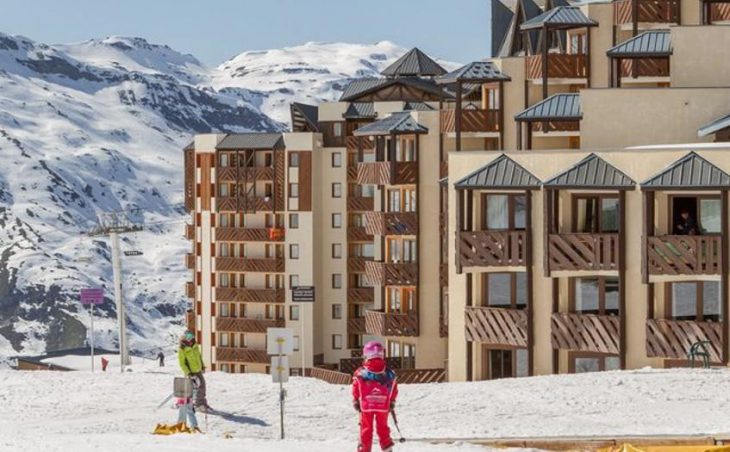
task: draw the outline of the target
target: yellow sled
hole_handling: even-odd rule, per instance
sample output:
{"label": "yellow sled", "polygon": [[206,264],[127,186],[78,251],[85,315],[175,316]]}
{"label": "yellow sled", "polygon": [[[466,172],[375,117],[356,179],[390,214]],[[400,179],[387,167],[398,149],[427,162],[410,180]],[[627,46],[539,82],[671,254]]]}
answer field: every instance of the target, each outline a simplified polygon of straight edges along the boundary
{"label": "yellow sled", "polygon": [[201,431],[198,429],[192,429],[188,427],[185,423],[179,423],[175,424],[157,424],[152,434],[159,435],[171,435],[181,433],[198,433]]}

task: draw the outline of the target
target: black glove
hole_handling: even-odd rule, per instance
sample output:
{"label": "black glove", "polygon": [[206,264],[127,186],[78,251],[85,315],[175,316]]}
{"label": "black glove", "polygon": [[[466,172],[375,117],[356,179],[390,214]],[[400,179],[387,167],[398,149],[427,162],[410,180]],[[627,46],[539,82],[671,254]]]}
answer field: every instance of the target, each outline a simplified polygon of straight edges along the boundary
{"label": "black glove", "polygon": [[391,412],[394,411],[396,403],[394,402],[396,401],[391,401],[390,406],[390,410]]}
{"label": "black glove", "polygon": [[353,407],[357,412],[361,412],[360,402],[356,400],[353,403]]}

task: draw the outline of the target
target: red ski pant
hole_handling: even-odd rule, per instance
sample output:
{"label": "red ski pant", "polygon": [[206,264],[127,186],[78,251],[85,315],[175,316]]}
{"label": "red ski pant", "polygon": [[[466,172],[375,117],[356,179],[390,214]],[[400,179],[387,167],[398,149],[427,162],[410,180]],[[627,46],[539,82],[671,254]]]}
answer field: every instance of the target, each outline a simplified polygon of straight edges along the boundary
{"label": "red ski pant", "polygon": [[360,443],[358,452],[371,452],[374,428],[377,432],[381,449],[384,450],[394,445],[390,435],[390,430],[388,424],[388,412],[363,412],[360,416]]}

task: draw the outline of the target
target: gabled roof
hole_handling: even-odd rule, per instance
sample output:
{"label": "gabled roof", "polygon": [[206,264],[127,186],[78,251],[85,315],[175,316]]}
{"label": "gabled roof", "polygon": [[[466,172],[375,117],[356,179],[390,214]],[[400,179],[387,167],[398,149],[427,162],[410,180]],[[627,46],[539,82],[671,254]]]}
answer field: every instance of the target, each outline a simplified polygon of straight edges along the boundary
{"label": "gabled roof", "polygon": [[557,6],[523,23],[520,27],[522,31],[539,29],[545,27],[552,30],[559,29],[568,29],[582,27],[589,27],[598,26],[597,22],[587,17],[578,7],[564,6]]}
{"label": "gabled roof", "polygon": [[674,190],[691,189],[727,189],[730,185],[730,175],[694,152],[691,152],[658,174],[648,179],[641,184],[642,189],[651,190],[655,190],[670,189]]}
{"label": "gabled roof", "polygon": [[421,79],[417,77],[400,77],[395,79],[377,78],[365,78],[352,80],[346,87],[339,101],[346,102],[355,101],[359,98],[367,94],[372,93],[393,85],[401,84],[415,88],[432,94],[438,97],[442,92],[433,80],[427,79]]}
{"label": "gabled roof", "polygon": [[374,104],[371,102],[354,102],[349,105],[347,109],[343,114],[343,118],[352,119],[375,118],[377,115],[375,111]]}
{"label": "gabled roof", "polygon": [[526,21],[538,16],[542,11],[540,7],[532,0],[517,0],[512,8],[513,15],[504,37],[502,45],[497,56],[504,57],[512,56],[518,52],[516,43],[520,40],[527,40],[526,47],[530,54],[537,52],[537,47],[539,36],[539,31],[534,31],[524,34],[520,33],[520,25]]}
{"label": "gabled roof", "polygon": [[366,125],[355,130],[354,136],[369,136],[399,134],[421,134],[429,132],[427,128],[417,123],[410,113],[406,112],[399,112],[385,118]]}
{"label": "gabled roof", "polygon": [[494,57],[498,56],[505,40],[509,33],[510,28],[514,15],[512,9],[499,0],[494,0],[490,2],[491,4],[491,25],[490,29],[491,33],[491,51],[490,56]]}
{"label": "gabled roof", "polygon": [[426,102],[410,101],[405,103],[403,109],[405,111],[432,111],[436,109]]}
{"label": "gabled roof", "polygon": [[502,73],[498,67],[492,61],[478,61],[467,64],[456,70],[437,78],[436,82],[439,84],[450,84],[458,82],[486,83],[496,81],[509,81],[512,79],[507,75]]}
{"label": "gabled roof", "polygon": [[294,102],[290,106],[290,111],[293,131],[300,131],[308,128],[312,131],[319,132],[318,121],[318,107],[306,104]]}
{"label": "gabled roof", "polygon": [[667,57],[672,54],[671,37],[669,30],[652,30],[643,32],[636,36],[631,38],[612,48],[607,51],[608,56],[614,58],[661,57]]}
{"label": "gabled roof", "polygon": [[255,133],[228,134],[216,147],[217,150],[240,150],[249,149],[253,150],[280,149],[284,149],[284,145],[283,134],[279,133]]}
{"label": "gabled roof", "polygon": [[549,120],[576,121],[582,119],[582,113],[580,105],[580,98],[578,93],[563,93],[556,94],[528,108],[515,116],[515,121],[534,121]]}
{"label": "gabled roof", "polygon": [[381,75],[389,77],[416,76],[438,76],[446,73],[446,70],[418,48],[413,48],[381,72]]}
{"label": "gabled roof", "polygon": [[730,114],[728,114],[702,126],[698,131],[698,136],[703,137],[709,135],[730,127]]}
{"label": "gabled roof", "polygon": [[582,188],[620,190],[631,189],[635,186],[635,182],[625,174],[595,154],[592,153],[569,169],[544,183],[544,186],[554,188]]}
{"label": "gabled roof", "polygon": [[541,184],[540,180],[506,155],[503,154],[485,166],[468,175],[455,183],[455,188],[460,189],[539,189]]}

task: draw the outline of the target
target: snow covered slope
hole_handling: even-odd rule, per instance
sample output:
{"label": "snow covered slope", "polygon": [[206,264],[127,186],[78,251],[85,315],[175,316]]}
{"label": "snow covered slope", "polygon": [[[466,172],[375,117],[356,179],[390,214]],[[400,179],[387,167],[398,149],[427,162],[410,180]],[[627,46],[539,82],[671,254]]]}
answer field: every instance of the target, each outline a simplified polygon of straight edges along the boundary
{"label": "snow covered slope", "polygon": [[[224,415],[209,415],[206,435],[163,437],[149,435],[157,423],[174,423],[177,412],[166,406],[155,412],[154,408],[172,391],[172,376],[147,367],[128,374],[75,372],[24,372],[0,371],[0,426],[0,450],[25,451],[192,451],[213,450],[225,452],[243,450],[301,452],[309,451],[338,452],[356,449],[357,418],[351,406],[348,386],[333,386],[313,379],[292,378],[287,385],[286,424],[287,441],[279,441],[278,387],[265,375],[207,373],[209,402]],[[730,421],[726,415],[730,404],[730,370],[683,370],[651,370],[551,376],[439,385],[402,385],[398,405],[400,427],[409,441],[396,447],[396,451],[486,451],[463,443],[435,446],[416,440],[520,437],[678,435],[704,434],[720,436],[730,430]],[[199,414],[199,422],[205,427],[205,417]]]}
{"label": "snow covered slope", "polygon": [[[280,130],[286,127],[290,101],[313,102],[336,99],[349,78],[374,75],[406,50],[387,42],[370,45],[312,43],[284,49],[243,53],[217,68],[207,68],[192,56],[137,38],[113,37],[63,45],[50,45],[0,33],[0,355],[31,354],[83,345],[89,317],[78,309],[77,290],[89,286],[111,287],[110,251],[106,240],[82,237],[82,233],[93,225],[98,211],[138,209],[147,225],[146,232],[126,237],[122,248],[144,250],[144,256],[124,259],[125,293],[128,304],[131,347],[143,353],[174,344],[185,307],[183,285],[188,276],[182,260],[189,247],[183,236],[182,149],[194,132]],[[97,321],[97,346],[115,349],[115,311],[110,299],[99,311],[104,320]]]}

